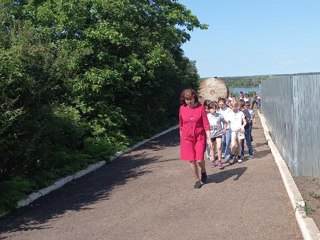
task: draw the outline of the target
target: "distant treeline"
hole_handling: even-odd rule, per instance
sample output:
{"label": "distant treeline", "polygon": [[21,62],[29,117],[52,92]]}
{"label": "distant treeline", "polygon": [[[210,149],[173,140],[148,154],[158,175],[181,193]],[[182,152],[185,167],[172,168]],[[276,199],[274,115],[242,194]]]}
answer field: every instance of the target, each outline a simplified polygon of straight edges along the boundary
{"label": "distant treeline", "polygon": [[[246,76],[226,77],[217,77],[224,80],[229,88],[244,88],[259,87],[259,84],[260,86],[262,80],[272,80],[281,78],[283,76],[292,75],[296,75],[294,74],[276,74],[272,75],[264,75],[250,76]],[[209,77],[204,77],[206,78],[200,78],[201,81],[208,78]],[[314,74],[320,74],[318,73],[311,73]],[[304,73],[306,74],[311,74],[309,73]],[[304,74],[303,73],[299,73],[302,74]]]}
{"label": "distant treeline", "polygon": [[[260,84],[262,79],[263,80],[270,79],[271,76],[269,75],[263,75],[259,76],[248,76],[230,77],[217,77],[223,79],[228,87],[228,88],[232,88],[243,87],[243,88],[258,87]],[[201,78],[201,80],[207,79],[205,78]]]}

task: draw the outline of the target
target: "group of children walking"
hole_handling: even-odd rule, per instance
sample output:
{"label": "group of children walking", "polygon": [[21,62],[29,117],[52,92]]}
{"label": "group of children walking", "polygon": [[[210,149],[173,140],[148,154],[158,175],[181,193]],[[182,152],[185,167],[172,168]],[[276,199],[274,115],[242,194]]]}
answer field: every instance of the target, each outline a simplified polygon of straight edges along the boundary
{"label": "group of children walking", "polygon": [[[254,112],[250,107],[250,101],[245,101],[244,99],[232,97],[227,99],[221,98],[217,102],[206,100],[203,105],[199,101],[197,93],[194,89],[189,88],[182,91],[180,95],[179,122],[180,144],[180,158],[182,161],[189,162],[192,171],[196,179],[196,183],[194,184],[194,188],[198,189],[202,187],[207,180],[206,165],[204,159],[205,151],[212,167],[218,167],[223,170],[222,158],[228,160],[230,165],[236,162],[242,163],[244,156],[244,143],[245,141],[249,152],[249,158],[253,158],[253,151],[251,143],[252,139],[251,133],[254,120]],[[214,157],[217,151],[217,159]]]}
{"label": "group of children walking", "polygon": [[[210,159],[210,167],[218,167],[223,170],[222,157],[229,161],[229,164],[233,164],[237,162],[241,163],[243,161],[245,152],[245,142],[249,153],[249,158],[253,158],[253,149],[251,143],[253,139],[251,134],[252,130],[252,126],[255,121],[255,114],[254,110],[250,108],[250,102],[243,99],[240,94],[240,99],[236,99],[234,96],[227,99],[219,98],[218,102],[215,101],[205,100],[203,104],[206,110],[208,119],[210,126],[210,131],[212,143],[211,147],[207,146],[206,153],[207,158]],[[217,151],[217,159],[214,157]]]}

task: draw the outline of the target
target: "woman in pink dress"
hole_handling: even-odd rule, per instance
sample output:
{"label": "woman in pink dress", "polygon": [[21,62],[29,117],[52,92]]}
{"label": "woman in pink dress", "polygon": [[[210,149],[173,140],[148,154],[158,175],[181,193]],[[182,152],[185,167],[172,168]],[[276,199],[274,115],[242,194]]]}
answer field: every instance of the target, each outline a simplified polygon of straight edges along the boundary
{"label": "woman in pink dress", "polygon": [[[207,114],[203,105],[199,103],[197,93],[192,89],[186,89],[181,92],[180,98],[180,102],[181,104],[179,112],[180,145],[180,156],[181,160],[189,162],[193,172],[197,180],[193,188],[201,188],[206,181],[207,180],[207,176],[205,167],[204,154],[206,147],[206,139],[210,149],[212,146],[212,141],[210,135],[210,126],[208,121]],[[201,179],[199,175],[198,166],[200,167],[201,171]]]}

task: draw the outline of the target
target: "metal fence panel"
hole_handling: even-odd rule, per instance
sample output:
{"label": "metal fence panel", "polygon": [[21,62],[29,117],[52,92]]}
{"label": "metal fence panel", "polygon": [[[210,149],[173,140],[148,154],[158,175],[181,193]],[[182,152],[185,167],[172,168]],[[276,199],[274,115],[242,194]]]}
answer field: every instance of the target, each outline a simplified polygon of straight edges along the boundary
{"label": "metal fence panel", "polygon": [[320,89],[320,74],[297,74],[279,77],[273,80],[266,80],[262,81],[261,86],[262,112],[266,120],[272,137],[279,150],[286,162],[293,175],[300,176],[309,176],[320,177],[320,147],[318,143],[320,134],[320,129],[319,122],[320,116],[318,96]]}

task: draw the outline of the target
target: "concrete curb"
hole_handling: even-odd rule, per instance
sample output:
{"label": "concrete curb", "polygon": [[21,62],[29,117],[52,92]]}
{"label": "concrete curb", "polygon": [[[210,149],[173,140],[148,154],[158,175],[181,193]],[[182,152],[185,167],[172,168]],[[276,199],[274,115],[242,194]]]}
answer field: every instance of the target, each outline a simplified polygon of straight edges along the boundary
{"label": "concrete curb", "polygon": [[[72,175],[64,177],[55,181],[55,183],[50,186],[49,186],[38,191],[30,194],[27,198],[23,199],[18,202],[17,207],[18,208],[26,206],[30,204],[37,199],[41,197],[50,193],[51,192],[60,188],[69,182],[74,181],[72,180],[77,179],[91,172],[96,170],[106,164],[106,161],[100,161],[100,162],[93,164],[89,165],[86,169],[80,171]],[[176,125],[172,127],[158,134],[157,134],[150,138],[144,140],[138,143],[132,147],[127,149],[124,151],[116,153],[115,155],[111,157],[111,161],[113,161],[117,158],[124,154],[133,150],[139,147],[149,141],[169,132],[178,128],[180,126]],[[6,215],[10,212],[7,212],[2,214],[0,216],[1,217]]]}
{"label": "concrete curb", "polygon": [[45,188],[41,189],[37,192],[31,193],[28,197],[24,199],[19,201],[17,205],[18,208],[23,207],[28,205],[40,197],[41,197],[48,194],[53,191],[60,188],[66,184],[66,183],[70,182],[75,179],[79,178],[99,168],[105,164],[107,162],[103,161],[100,161],[100,162],[93,164],[90,165],[85,169],[78,172],[73,175],[67,176],[56,181],[52,185]]}
{"label": "concrete curb", "polygon": [[320,232],[313,219],[307,216],[304,210],[305,203],[299,190],[295,183],[293,178],[284,160],[280,154],[269,133],[269,130],[265,119],[263,115],[257,111],[261,121],[262,126],[264,130],[264,134],[273,155],[276,163],[278,167],[283,181],[290,200],[294,210],[295,210],[295,216],[304,239],[307,240],[320,240]]}

